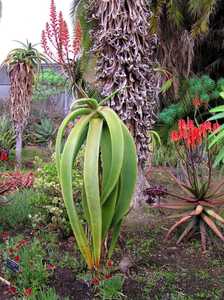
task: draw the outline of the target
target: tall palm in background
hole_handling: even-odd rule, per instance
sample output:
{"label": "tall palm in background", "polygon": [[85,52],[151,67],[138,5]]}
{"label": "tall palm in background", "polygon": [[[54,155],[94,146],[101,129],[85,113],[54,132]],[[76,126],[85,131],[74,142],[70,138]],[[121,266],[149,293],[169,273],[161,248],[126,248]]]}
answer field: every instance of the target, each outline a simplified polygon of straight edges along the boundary
{"label": "tall palm in background", "polygon": [[217,7],[219,3],[219,0],[202,0],[198,1],[192,0],[152,0],[151,6],[153,13],[151,24],[151,31],[157,34],[160,42],[160,45],[158,55],[158,59],[161,66],[172,74],[173,78],[173,90],[169,94],[171,102],[178,98],[179,80],[188,78],[192,72],[193,63],[195,55],[195,51],[200,45],[207,35],[209,31],[210,18]]}
{"label": "tall palm in background", "polygon": [[[157,38],[149,33],[151,13],[147,0],[127,0],[95,1],[75,0],[73,3],[73,12],[77,19],[81,17],[81,24],[83,24],[83,32],[86,33],[86,41],[88,41],[88,31],[91,23],[92,27],[91,39],[92,43],[90,52],[94,53],[97,60],[96,72],[96,76],[98,87],[103,95],[108,96],[118,89],[119,91],[110,101],[110,105],[119,115],[123,121],[127,124],[135,139],[137,147],[139,163],[139,177],[138,200],[143,199],[142,192],[146,183],[144,175],[144,168],[149,157],[148,138],[148,132],[152,127],[155,120],[158,109],[159,78],[154,69],[156,62]],[[83,21],[83,16],[82,12],[87,10],[87,19]]]}
{"label": "tall palm in background", "polygon": [[17,167],[21,167],[22,140],[22,136],[24,128],[27,124],[30,112],[31,103],[32,97],[33,86],[35,79],[35,77],[40,67],[40,63],[44,60],[44,56],[40,53],[34,47],[28,40],[26,44],[20,43],[21,47],[13,49],[8,55],[3,64],[8,68],[10,83],[10,104],[11,116],[14,126],[16,134],[16,157]]}

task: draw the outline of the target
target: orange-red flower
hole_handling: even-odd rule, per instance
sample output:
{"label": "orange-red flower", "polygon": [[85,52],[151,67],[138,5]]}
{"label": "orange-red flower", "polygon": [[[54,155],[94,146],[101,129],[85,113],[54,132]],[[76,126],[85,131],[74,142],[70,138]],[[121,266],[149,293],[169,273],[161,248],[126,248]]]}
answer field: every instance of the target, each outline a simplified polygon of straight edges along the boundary
{"label": "orange-red flower", "polygon": [[28,297],[32,295],[32,288],[28,288],[24,289],[24,296]]}
{"label": "orange-red flower", "polygon": [[206,121],[198,126],[196,126],[192,120],[189,119],[186,121],[182,119],[178,121],[178,130],[172,131],[170,137],[172,142],[184,141],[188,147],[193,149],[194,148],[202,143],[204,137],[206,137],[208,133],[212,132],[217,131],[220,126],[217,122],[213,124],[211,122],[207,121]]}
{"label": "orange-red flower", "polygon": [[202,102],[200,98],[196,97],[195,97],[192,101],[193,106],[197,109],[202,105]]}

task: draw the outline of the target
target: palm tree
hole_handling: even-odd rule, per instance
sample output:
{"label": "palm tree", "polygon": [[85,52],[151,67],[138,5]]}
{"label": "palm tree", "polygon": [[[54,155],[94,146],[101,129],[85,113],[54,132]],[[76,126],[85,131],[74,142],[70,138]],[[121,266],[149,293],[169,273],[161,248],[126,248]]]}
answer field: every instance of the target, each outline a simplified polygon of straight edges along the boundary
{"label": "palm tree", "polygon": [[[158,95],[160,82],[158,76],[153,70],[156,63],[157,37],[149,33],[151,14],[149,4],[147,0],[124,0],[96,1],[74,0],[73,5],[73,12],[78,17],[83,15],[79,12],[85,9],[89,9],[87,14],[92,22],[92,47],[91,52],[94,53],[97,59],[96,74],[98,85],[102,94],[106,97],[117,90],[121,90],[110,100],[110,105],[126,123],[132,132],[136,142],[138,152],[139,168],[139,184],[137,190],[138,198],[135,203],[144,198],[142,192],[146,183],[144,173],[144,169],[149,157],[148,134],[154,123],[158,106]],[[84,24],[83,32],[85,33],[86,25],[90,22],[81,22]]]}
{"label": "palm tree", "polygon": [[153,13],[151,24],[151,31],[157,34],[160,42],[160,45],[158,55],[158,59],[161,66],[172,74],[173,78],[173,89],[169,96],[171,101],[178,98],[179,82],[179,78],[188,78],[192,72],[192,66],[195,54],[195,50],[200,43],[209,31],[210,18],[218,4],[218,0],[202,0],[198,1],[192,0],[152,0],[151,6]]}
{"label": "palm tree", "polygon": [[40,63],[45,60],[44,56],[40,53],[38,51],[28,40],[26,44],[19,42],[22,47],[13,49],[8,55],[3,64],[7,66],[9,74],[10,82],[10,103],[11,117],[14,125],[16,136],[16,157],[17,167],[21,167],[22,138],[23,131],[28,122],[28,118],[30,113],[30,109],[32,97],[33,86],[35,78],[40,66]]}

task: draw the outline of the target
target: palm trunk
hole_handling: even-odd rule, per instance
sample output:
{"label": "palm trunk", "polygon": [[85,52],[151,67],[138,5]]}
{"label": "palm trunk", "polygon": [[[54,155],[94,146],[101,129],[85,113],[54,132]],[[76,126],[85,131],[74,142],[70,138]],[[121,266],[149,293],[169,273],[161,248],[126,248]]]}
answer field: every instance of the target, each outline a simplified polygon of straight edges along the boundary
{"label": "palm trunk", "polygon": [[22,164],[22,130],[21,128],[17,130],[16,137],[16,168],[20,169]]}

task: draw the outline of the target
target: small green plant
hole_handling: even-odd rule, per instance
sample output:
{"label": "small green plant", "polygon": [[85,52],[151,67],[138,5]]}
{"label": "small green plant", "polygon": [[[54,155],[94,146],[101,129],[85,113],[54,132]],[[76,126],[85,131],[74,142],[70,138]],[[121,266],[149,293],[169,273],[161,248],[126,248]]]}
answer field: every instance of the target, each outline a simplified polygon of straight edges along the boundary
{"label": "small green plant", "polygon": [[[103,106],[94,99],[81,99],[74,102],[72,108],[74,111],[69,114],[62,123],[59,129],[56,142],[56,163],[65,204],[71,224],[77,243],[86,262],[90,270],[99,270],[104,241],[108,235],[108,232],[112,231],[112,238],[107,256],[111,256],[118,238],[121,225],[124,217],[128,212],[130,204],[135,188],[137,173],[137,159],[134,141],[127,128],[114,111],[107,107]],[[84,156],[82,205],[83,209],[83,213],[87,222],[88,236],[86,234],[73,200],[72,174],[74,163],[81,147],[85,142],[85,152]],[[68,124],[75,119],[75,125],[71,131],[64,145],[62,143],[65,130]]]}
{"label": "small green plant", "polygon": [[[49,287],[47,291],[42,291],[38,292],[34,295],[29,297],[29,300],[59,300],[61,299],[57,294],[55,290],[55,289],[50,288]],[[66,298],[62,298],[65,300],[69,300],[69,299],[67,296]]]}
{"label": "small green plant", "polygon": [[33,125],[32,138],[33,142],[37,144],[45,144],[53,140],[56,130],[54,124],[52,120],[46,117],[42,119],[41,119],[40,123],[37,123]]}
{"label": "small green plant", "polygon": [[117,300],[125,298],[125,296],[122,292],[122,288],[124,283],[124,279],[123,277],[119,275],[116,275],[107,280],[102,280],[99,285],[98,287],[99,289],[99,295],[100,299],[105,300],[111,300],[115,299]]}
{"label": "small green plant", "polygon": [[31,221],[29,217],[29,215],[34,215],[38,210],[33,205],[33,203],[38,196],[37,195],[33,190],[23,190],[25,191],[17,192],[14,194],[7,197],[8,203],[8,205],[4,207],[4,210],[0,209],[0,216],[1,224],[4,224],[4,226],[8,226],[10,228],[14,228],[18,226],[31,225]]}

